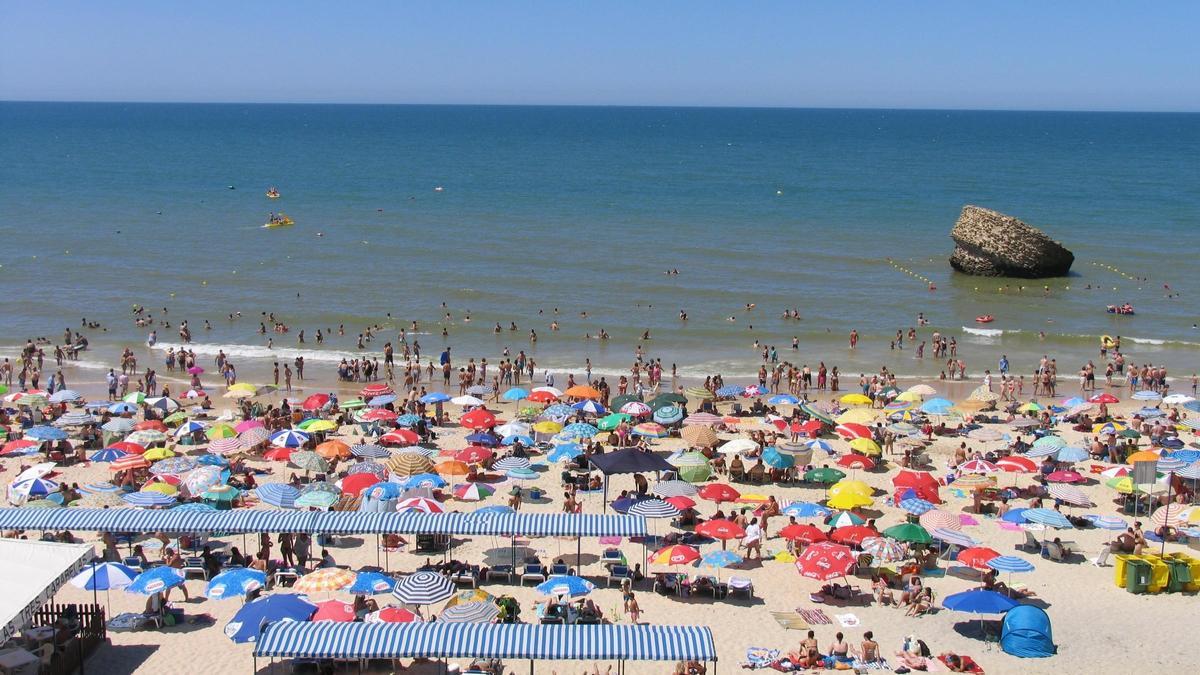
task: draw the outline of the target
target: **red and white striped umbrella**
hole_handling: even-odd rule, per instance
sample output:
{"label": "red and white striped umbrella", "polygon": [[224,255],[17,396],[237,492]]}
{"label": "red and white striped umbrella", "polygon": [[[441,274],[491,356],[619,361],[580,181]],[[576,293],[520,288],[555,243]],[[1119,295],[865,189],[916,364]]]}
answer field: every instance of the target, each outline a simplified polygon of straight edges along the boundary
{"label": "red and white striped umbrella", "polygon": [[1048,491],[1051,497],[1055,499],[1074,506],[1090,506],[1092,503],[1084,492],[1080,488],[1065,484],[1054,484],[1049,487]]}
{"label": "red and white striped umbrella", "polygon": [[415,497],[403,500],[397,503],[396,510],[400,512],[407,511],[416,511],[433,514],[438,513],[443,513],[444,510],[440,503],[434,500],[422,497]]}
{"label": "red and white striped umbrella", "polygon": [[965,474],[990,474],[995,473],[1000,470],[997,465],[986,460],[978,459],[966,461],[957,467],[957,470],[960,475]]}
{"label": "red and white striped umbrella", "polygon": [[961,520],[956,514],[941,510],[934,509],[919,516],[919,523],[928,530],[939,528],[961,530],[962,526]]}
{"label": "red and white striped umbrella", "polygon": [[1185,514],[1190,505],[1171,503],[1156,510],[1150,517],[1150,521],[1156,525],[1176,528],[1186,524]]}

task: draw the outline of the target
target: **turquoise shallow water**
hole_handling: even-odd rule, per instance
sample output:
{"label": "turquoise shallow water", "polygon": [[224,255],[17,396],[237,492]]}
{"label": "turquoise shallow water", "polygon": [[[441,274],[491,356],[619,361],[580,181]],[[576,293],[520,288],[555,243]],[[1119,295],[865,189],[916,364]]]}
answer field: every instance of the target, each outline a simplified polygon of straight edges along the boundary
{"label": "turquoise shallow water", "polygon": [[[352,336],[368,324],[422,321],[425,352],[441,346],[442,301],[452,313],[449,341],[461,355],[498,355],[504,345],[529,350],[528,329],[538,329],[538,363],[560,367],[590,357],[600,370],[625,367],[643,330],[652,332],[651,353],[692,373],[750,374],[758,363],[753,340],[778,346],[787,359],[792,335],[801,339],[800,361],[836,363],[851,373],[889,362],[902,374],[936,375],[939,367],[888,350],[888,337],[923,311],[934,327],[958,336],[969,365],[983,367],[1004,351],[1021,371],[1047,351],[1072,366],[1095,355],[1098,335],[1123,335],[1134,359],[1192,371],[1200,354],[1194,265],[1200,250],[1200,115],[910,111],[422,106],[159,105],[2,103],[0,107],[0,275],[5,293],[0,345],[14,345],[33,335],[57,336],[85,316],[109,328],[88,333],[100,353],[146,339],[128,320],[131,303],[169,308],[171,321],[189,318],[200,342],[252,359],[271,357],[256,330],[259,312],[270,311],[310,336],[310,361],[356,352],[349,337],[315,350],[314,329],[344,323]],[[1018,294],[1019,281],[968,279],[948,270],[949,230],[966,202],[996,208],[1044,228],[1078,255],[1073,275]],[[267,231],[259,227],[273,208],[296,219],[294,228]],[[1000,337],[967,334],[982,313],[995,314]],[[1117,318],[1103,313],[1106,303],[1134,303],[1138,316]],[[851,327],[865,335],[857,354],[844,348]],[[603,328],[614,337],[608,344],[582,338]],[[491,333],[495,322],[517,322],[518,332]],[[267,185],[278,185],[283,198],[272,203],[263,196]],[[799,323],[778,316],[792,306],[803,314]],[[276,348],[295,347],[293,337],[277,337]],[[548,330],[557,306],[561,331]],[[240,323],[223,320],[232,311],[244,312]],[[1163,297],[1167,282],[1181,297]],[[933,294],[918,276],[935,281]]]}

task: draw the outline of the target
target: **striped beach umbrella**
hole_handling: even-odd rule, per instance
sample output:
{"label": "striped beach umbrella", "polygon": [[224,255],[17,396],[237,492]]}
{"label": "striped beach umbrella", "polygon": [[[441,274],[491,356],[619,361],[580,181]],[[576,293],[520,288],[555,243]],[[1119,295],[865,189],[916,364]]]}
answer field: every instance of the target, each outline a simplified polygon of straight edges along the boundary
{"label": "striped beach umbrella", "polygon": [[629,515],[641,516],[654,519],[669,518],[677,517],[681,512],[672,505],[660,499],[646,499],[638,501],[631,506],[628,511]]}
{"label": "striped beach umbrella", "polygon": [[293,590],[300,593],[310,593],[331,592],[341,590],[350,586],[355,582],[356,574],[350,570],[334,567],[317,569],[301,577],[294,583]]}
{"label": "striped beach umbrella", "polygon": [[1073,506],[1090,506],[1092,503],[1085,493],[1079,488],[1065,484],[1054,484],[1049,487],[1048,491],[1051,497],[1057,500]]}
{"label": "striped beach umbrella", "polygon": [[906,559],[909,555],[906,547],[895,541],[884,537],[869,537],[862,540],[860,547],[862,552],[872,556],[872,564],[877,567],[884,563],[891,563]]}
{"label": "striped beach umbrella", "polygon": [[689,482],[680,480],[669,480],[656,483],[650,492],[660,497],[665,498],[680,496],[692,497],[698,494],[699,490],[696,486]]}
{"label": "striped beach umbrella", "polygon": [[130,505],[145,508],[170,506],[176,503],[175,497],[152,491],[140,491],[121,496],[123,500]]}
{"label": "striped beach umbrella", "polygon": [[323,473],[329,471],[329,465],[327,460],[314,452],[310,451],[293,451],[287,459],[293,465],[307,472],[312,472]]}
{"label": "striped beach umbrella", "polygon": [[519,469],[524,469],[528,468],[532,465],[529,460],[525,458],[513,457],[506,457],[495,462],[492,466],[493,469],[500,472],[507,472]]}
{"label": "striped beach umbrella", "polygon": [[1000,572],[1014,573],[1029,572],[1035,570],[1034,565],[1020,557],[1014,556],[1002,555],[989,559],[986,563],[987,567]]}
{"label": "striped beach umbrella", "polygon": [[422,570],[413,573],[399,580],[391,594],[402,602],[411,605],[428,605],[443,601],[454,595],[455,589],[453,585],[445,576],[432,571]]}
{"label": "striped beach umbrella", "polygon": [[438,617],[438,621],[444,623],[487,623],[499,616],[500,610],[494,603],[476,601],[453,605],[444,609]]}
{"label": "striped beach umbrella", "polygon": [[387,449],[379,445],[368,443],[359,443],[351,446],[350,450],[353,455],[361,458],[372,459],[380,459],[389,457],[392,453]]}
{"label": "striped beach umbrella", "polygon": [[941,528],[957,530],[961,530],[962,526],[961,519],[955,514],[950,512],[934,509],[920,515],[919,520],[920,524],[931,531],[937,528]]}
{"label": "striped beach umbrella", "polygon": [[89,461],[94,462],[112,462],[128,455],[129,454],[111,447],[99,450],[93,453],[89,457]]}
{"label": "striped beach umbrella", "polygon": [[966,548],[971,547],[978,546],[980,542],[976,539],[960,531],[948,528],[939,527],[929,530],[930,537],[944,542],[950,544]]}
{"label": "striped beach umbrella", "polygon": [[633,429],[632,434],[640,436],[654,438],[663,438],[668,435],[668,431],[660,424],[652,422],[647,422],[636,425]]}
{"label": "striped beach umbrella", "polygon": [[233,437],[229,438],[222,438],[211,441],[206,448],[208,452],[215,455],[222,456],[234,453],[239,452],[245,448],[243,441],[240,437]]}
{"label": "striped beach umbrella", "polygon": [[86,567],[69,581],[72,585],[83,590],[100,591],[115,590],[125,588],[132,584],[139,572],[125,565],[113,562],[106,562]]}
{"label": "striped beach umbrella", "polygon": [[1031,508],[1023,511],[1022,515],[1026,521],[1040,524],[1059,529],[1071,529],[1074,527],[1067,518],[1062,514],[1051,509],[1041,508]]}
{"label": "striped beach umbrella", "polygon": [[270,433],[265,427],[255,427],[239,433],[239,438],[245,447],[253,447],[266,442],[270,440]]}
{"label": "striped beach umbrella", "polygon": [[281,508],[294,508],[296,499],[300,496],[299,490],[285,483],[268,483],[257,486],[255,493],[261,502]]}

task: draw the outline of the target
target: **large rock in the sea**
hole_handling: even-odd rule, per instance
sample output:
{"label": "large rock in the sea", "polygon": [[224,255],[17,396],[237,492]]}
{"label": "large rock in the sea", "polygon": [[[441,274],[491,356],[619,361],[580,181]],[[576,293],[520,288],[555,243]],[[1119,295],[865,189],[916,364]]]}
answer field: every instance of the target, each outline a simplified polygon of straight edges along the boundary
{"label": "large rock in the sea", "polygon": [[1073,253],[1038,229],[1010,216],[976,206],[966,205],[950,234],[957,247],[950,258],[950,265],[959,272],[980,276],[1001,276],[1025,278],[1040,278],[1066,275],[1074,261]]}

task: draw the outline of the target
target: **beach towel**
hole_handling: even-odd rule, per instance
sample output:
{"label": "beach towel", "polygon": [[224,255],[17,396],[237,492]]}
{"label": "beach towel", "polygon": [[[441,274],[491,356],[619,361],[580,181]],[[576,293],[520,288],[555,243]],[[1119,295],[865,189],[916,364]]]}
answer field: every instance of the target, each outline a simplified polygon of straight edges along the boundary
{"label": "beach towel", "polygon": [[753,669],[768,668],[779,658],[781,652],[777,649],[773,649],[758,647],[748,647],[746,651],[746,658],[740,665],[745,668]]}
{"label": "beach towel", "polygon": [[888,671],[893,670],[885,658],[870,662],[866,662],[856,657],[852,663],[853,668],[857,671],[866,670],[875,670]]}
{"label": "beach towel", "polygon": [[770,559],[778,562],[793,563],[797,560],[796,556],[789,552],[785,551],[774,554]]}
{"label": "beach towel", "polygon": [[810,624],[815,625],[824,625],[831,624],[832,620],[820,609],[803,609],[797,608],[797,612]]}
{"label": "beach towel", "polygon": [[[963,655],[958,655],[961,661],[962,667],[959,672],[966,672],[975,673],[978,675],[984,675],[984,670],[971,657]],[[945,655],[941,655],[936,658],[940,663],[948,669],[949,665],[946,660]]]}
{"label": "beach towel", "polygon": [[835,617],[841,626],[847,628],[855,628],[861,625],[859,618],[854,613],[846,613],[844,614],[836,614]]}
{"label": "beach towel", "polygon": [[810,628],[810,624],[806,621],[802,615],[796,612],[771,612],[772,615],[776,622],[786,629],[796,629],[798,630]]}

